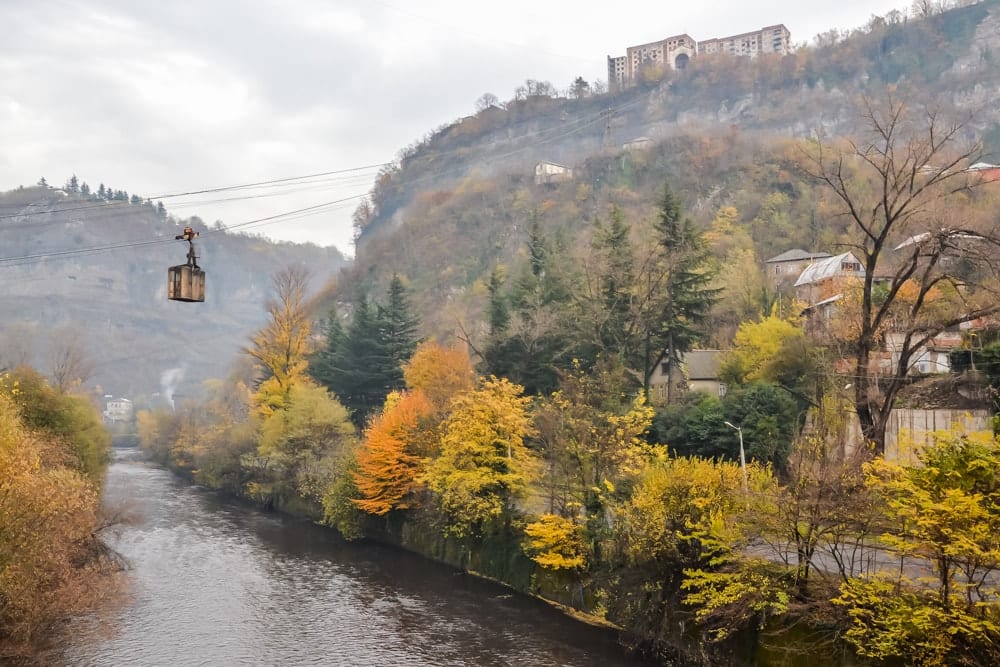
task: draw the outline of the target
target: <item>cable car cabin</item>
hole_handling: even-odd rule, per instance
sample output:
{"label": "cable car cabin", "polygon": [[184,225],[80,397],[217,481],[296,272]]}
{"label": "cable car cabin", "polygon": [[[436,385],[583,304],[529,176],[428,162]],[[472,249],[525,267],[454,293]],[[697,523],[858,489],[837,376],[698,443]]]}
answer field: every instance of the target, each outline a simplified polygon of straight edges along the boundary
{"label": "cable car cabin", "polygon": [[169,267],[168,272],[168,299],[177,301],[190,302],[205,302],[205,273],[198,265],[193,239],[199,235],[190,227],[185,227],[182,234],[175,237],[176,240],[186,240],[189,244],[186,264]]}
{"label": "cable car cabin", "polygon": [[177,301],[190,302],[205,302],[205,272],[198,267],[185,264],[168,268],[168,299]]}

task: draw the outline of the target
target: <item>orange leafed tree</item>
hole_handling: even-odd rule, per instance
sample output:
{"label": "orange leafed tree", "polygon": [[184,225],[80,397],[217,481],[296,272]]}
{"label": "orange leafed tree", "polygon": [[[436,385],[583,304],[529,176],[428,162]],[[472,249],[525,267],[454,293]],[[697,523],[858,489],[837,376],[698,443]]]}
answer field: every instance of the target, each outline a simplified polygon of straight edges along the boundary
{"label": "orange leafed tree", "polygon": [[472,389],[476,379],[472,364],[465,348],[459,345],[445,347],[435,342],[427,342],[420,345],[409,362],[403,369],[406,385],[412,390],[422,390],[437,412],[444,412],[453,398]]}
{"label": "orange leafed tree", "polygon": [[421,457],[414,452],[412,443],[420,438],[421,425],[434,411],[434,407],[423,391],[415,390],[389,396],[382,414],[374,419],[366,432],[364,440],[357,454],[357,471],[353,474],[356,486],[363,497],[352,501],[364,512],[381,516],[395,509],[408,509],[412,507],[414,492],[419,485],[417,481]]}

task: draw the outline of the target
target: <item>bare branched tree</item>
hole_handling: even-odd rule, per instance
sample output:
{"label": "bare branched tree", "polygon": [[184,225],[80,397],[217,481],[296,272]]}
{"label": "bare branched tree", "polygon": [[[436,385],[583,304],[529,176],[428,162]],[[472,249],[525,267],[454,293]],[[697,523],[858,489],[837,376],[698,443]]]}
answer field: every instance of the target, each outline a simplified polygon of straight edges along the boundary
{"label": "bare branched tree", "polygon": [[84,341],[80,336],[79,330],[71,327],[66,327],[53,330],[49,338],[49,359],[50,377],[55,387],[64,392],[76,386],[86,383],[94,369],[95,365]]}
{"label": "bare branched tree", "polygon": [[[856,137],[841,144],[819,141],[803,162],[802,171],[826,186],[851,225],[851,242],[847,244],[861,261],[865,271],[853,333],[846,348],[854,364],[854,402],[863,435],[880,452],[884,451],[886,425],[898,393],[905,384],[912,365],[926,345],[943,331],[1000,311],[998,284],[1000,265],[1000,237],[977,203],[978,186],[983,181],[967,169],[981,153],[979,143],[965,141],[971,131],[967,121],[953,121],[931,108],[912,109],[889,96],[883,105],[864,99],[863,128]],[[882,342],[883,332],[892,332],[894,341],[891,368],[880,368],[875,354]]]}

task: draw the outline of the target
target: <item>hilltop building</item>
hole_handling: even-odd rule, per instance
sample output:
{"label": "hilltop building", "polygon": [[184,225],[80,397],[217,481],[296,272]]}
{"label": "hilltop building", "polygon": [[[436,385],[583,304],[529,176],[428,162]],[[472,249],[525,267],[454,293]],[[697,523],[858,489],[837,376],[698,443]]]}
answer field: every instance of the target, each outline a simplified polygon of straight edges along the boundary
{"label": "hilltop building", "polygon": [[640,45],[627,47],[625,56],[608,57],[608,85],[613,90],[619,90],[633,86],[639,81],[645,67],[664,67],[674,70],[681,70],[698,54],[718,53],[751,58],[763,53],[787,54],[791,49],[790,33],[784,25],[778,24],[747,33],[697,42],[688,34],[673,35],[662,40]]}
{"label": "hilltop building", "polygon": [[770,53],[784,55],[790,52],[790,32],[783,24],[768,26],[757,31],[706,40],[698,43],[698,54],[721,53],[734,56],[754,57],[760,54]]}
{"label": "hilltop building", "polygon": [[692,57],[697,54],[697,42],[686,33],[665,38],[664,40],[626,48],[626,56],[608,57],[608,78],[609,86],[619,89],[628,87],[638,81],[642,68],[648,66],[662,65],[674,70],[683,69]]}

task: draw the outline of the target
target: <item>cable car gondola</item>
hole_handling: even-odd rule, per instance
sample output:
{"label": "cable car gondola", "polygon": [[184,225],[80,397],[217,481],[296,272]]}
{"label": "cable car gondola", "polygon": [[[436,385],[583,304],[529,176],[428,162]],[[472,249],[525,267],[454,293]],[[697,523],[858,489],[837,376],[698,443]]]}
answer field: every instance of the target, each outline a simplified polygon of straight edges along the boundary
{"label": "cable car gondola", "polygon": [[182,234],[175,237],[176,240],[186,240],[189,244],[186,264],[169,267],[168,272],[168,299],[177,301],[190,302],[205,302],[205,272],[198,266],[193,241],[199,234],[190,227],[185,227]]}

